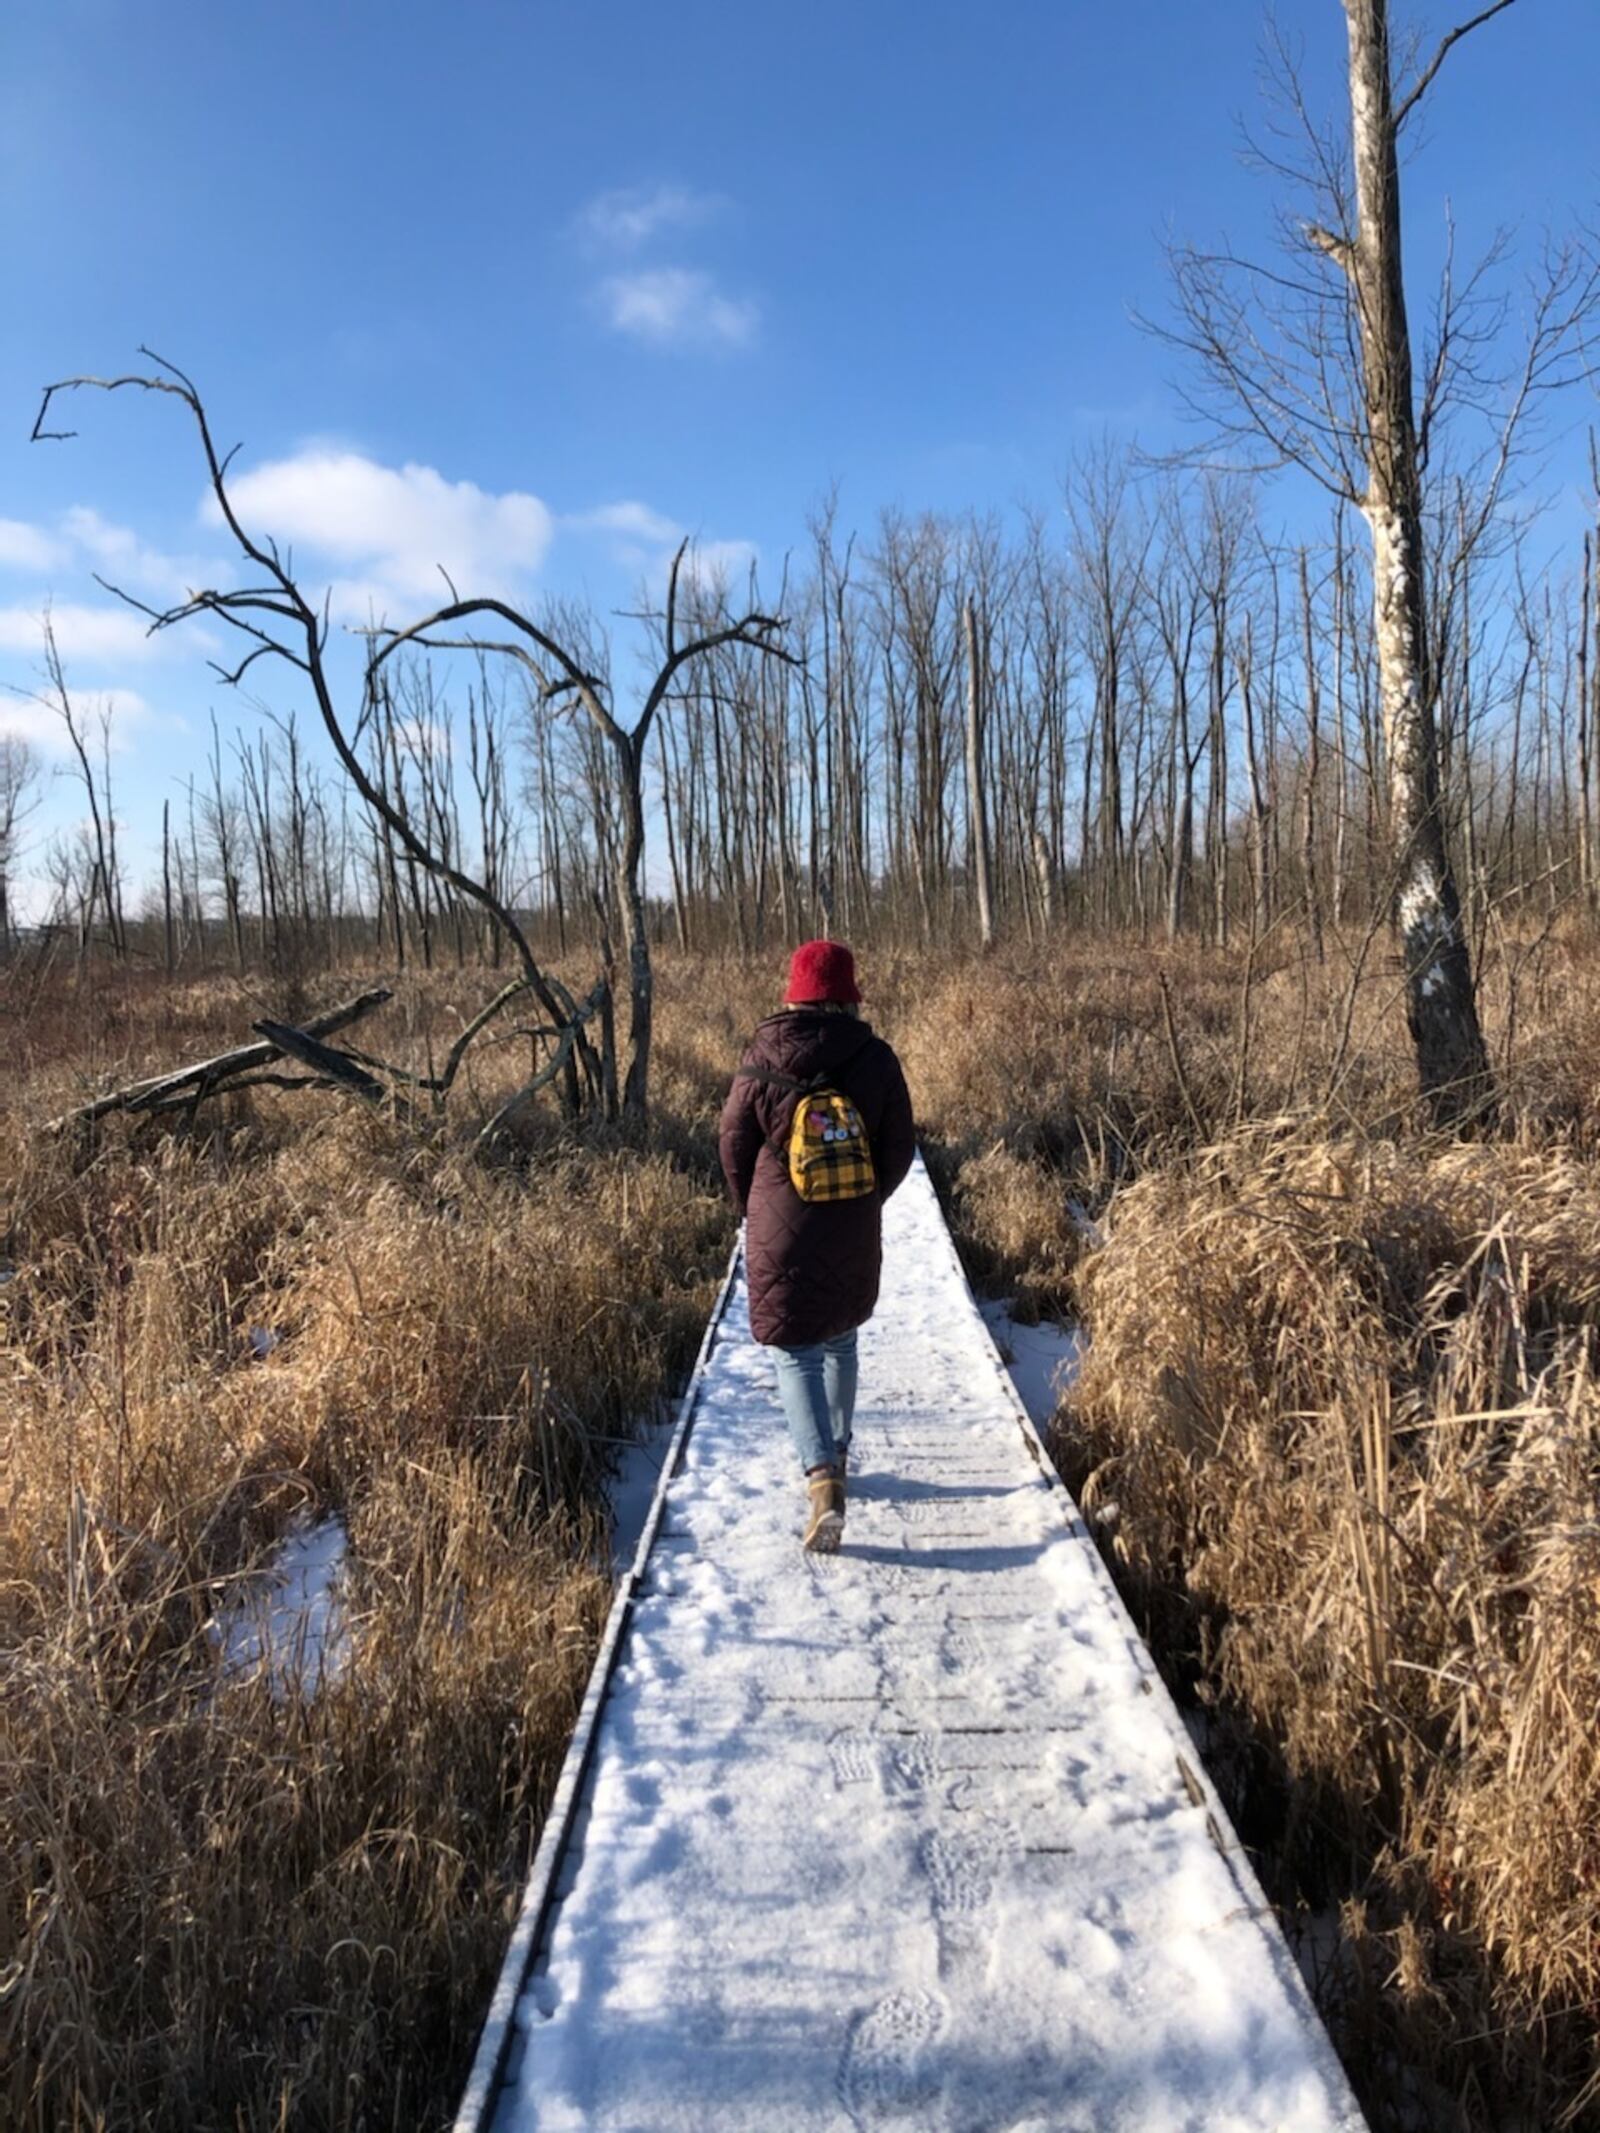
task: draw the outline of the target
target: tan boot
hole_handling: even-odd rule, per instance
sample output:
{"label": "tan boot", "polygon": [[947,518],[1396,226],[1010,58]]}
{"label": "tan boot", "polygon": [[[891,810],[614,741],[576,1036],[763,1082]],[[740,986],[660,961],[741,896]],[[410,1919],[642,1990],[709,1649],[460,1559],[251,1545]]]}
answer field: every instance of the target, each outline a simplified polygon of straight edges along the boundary
{"label": "tan boot", "polygon": [[809,1552],[828,1553],[836,1552],[840,1544],[844,1522],[844,1490],[839,1478],[831,1471],[815,1473],[808,1478],[810,1514],[803,1541],[804,1548]]}

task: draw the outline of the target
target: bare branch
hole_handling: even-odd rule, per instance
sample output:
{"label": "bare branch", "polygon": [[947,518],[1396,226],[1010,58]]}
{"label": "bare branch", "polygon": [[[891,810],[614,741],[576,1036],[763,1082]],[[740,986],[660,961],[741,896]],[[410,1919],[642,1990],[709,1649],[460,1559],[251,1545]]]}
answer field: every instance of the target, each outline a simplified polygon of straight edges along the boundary
{"label": "bare branch", "polygon": [[1433,82],[1450,50],[1462,39],[1514,4],[1514,0],[1495,0],[1493,4],[1468,21],[1449,32],[1443,39],[1431,62],[1399,105],[1394,118],[1394,131],[1397,136],[1412,109],[1421,99]]}
{"label": "bare branch", "polygon": [[460,640],[438,639],[427,642],[430,632],[477,614],[494,614],[547,656],[603,728],[620,732],[599,693],[604,684],[583,669],[557,639],[507,603],[490,597],[455,602],[402,630],[378,632],[386,640],[369,661],[369,681],[390,656],[406,644],[417,643],[425,648],[450,648],[497,652],[516,658],[531,668],[544,686],[546,676],[523,644],[493,643],[473,638]]}
{"label": "bare branch", "polygon": [[1338,235],[1316,224],[1309,223],[1304,226],[1304,234],[1309,242],[1328,256],[1348,276],[1354,276],[1355,260],[1355,247],[1348,238]]}
{"label": "bare branch", "polygon": [[542,1088],[550,1083],[569,1061],[575,1042],[579,1040],[583,1027],[600,1008],[609,987],[603,977],[580,1007],[572,1006],[570,1018],[563,1028],[554,1055],[535,1075],[508,1098],[481,1129],[474,1144],[475,1153],[484,1157],[490,1153],[512,1120]]}
{"label": "bare branch", "polygon": [[528,988],[526,978],[519,978],[510,982],[485,1004],[464,1028],[453,1043],[444,1065],[432,1086],[442,1101],[452,1086],[466,1052],[476,1038],[491,1021]]}
{"label": "bare branch", "polygon": [[630,740],[641,756],[649,728],[678,671],[688,663],[727,644],[743,644],[788,666],[799,667],[804,663],[774,639],[784,626],[782,618],[752,612],[731,624],[698,637],[668,653],[649,692]]}
{"label": "bare branch", "polygon": [[669,574],[665,627],[666,651],[669,660],[676,654],[676,622],[678,585],[682,563],[690,544],[689,535],[681,540],[673,559]]}

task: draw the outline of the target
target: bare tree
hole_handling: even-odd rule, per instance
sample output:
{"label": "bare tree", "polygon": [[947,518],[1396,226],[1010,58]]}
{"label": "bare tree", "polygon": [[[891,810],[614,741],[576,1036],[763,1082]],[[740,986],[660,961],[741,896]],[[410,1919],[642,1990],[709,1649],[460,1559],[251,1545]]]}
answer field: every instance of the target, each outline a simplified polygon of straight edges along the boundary
{"label": "bare tree", "polygon": [[93,930],[96,908],[103,914],[107,939],[119,960],[127,955],[127,939],[123,916],[123,892],[112,791],[110,760],[111,708],[109,702],[101,703],[93,725],[71,696],[49,612],[45,612],[42,628],[46,689],[41,692],[17,692],[50,711],[61,721],[84,793],[88,817],[81,842],[88,862],[80,929],[80,949],[86,949]]}
{"label": "bare tree", "polygon": [[1094,685],[1094,703],[1085,749],[1080,811],[1081,862],[1087,879],[1092,870],[1098,881],[1098,914],[1103,924],[1125,915],[1125,876],[1129,860],[1127,802],[1124,786],[1126,698],[1141,611],[1145,564],[1155,529],[1138,511],[1131,458],[1107,440],[1081,458],[1068,490],[1082,648]]}
{"label": "bare tree", "polygon": [[[680,582],[688,540],[676,552],[669,572],[660,661],[631,728],[615,717],[611,687],[592,658],[586,660],[546,628],[499,600],[454,601],[406,630],[389,633],[373,659],[371,673],[405,644],[466,646],[480,653],[497,652],[515,657],[534,673],[546,706],[577,702],[608,746],[615,775],[615,797],[621,813],[621,834],[614,875],[617,899],[627,930],[630,973],[629,1061],[622,1099],[623,1116],[641,1123],[647,1114],[653,1006],[653,980],[643,886],[645,750],[657,715],[684,670],[721,646],[741,642],[772,658],[791,659],[778,641],[782,621],[753,607],[740,617],[705,623],[687,637],[680,635]],[[436,635],[481,617],[497,619],[517,633],[510,642]]]}
{"label": "bare tree", "polygon": [[[598,1092],[601,1072],[571,997],[542,970],[516,917],[499,895],[432,849],[414,824],[392,804],[360,756],[361,725],[349,731],[339,713],[327,662],[328,614],[311,606],[274,540],[250,535],[237,514],[227,482],[233,452],[219,454],[200,393],[188,376],[147,348],[140,349],[156,371],[109,378],[76,375],[45,388],[32,439],[62,441],[76,434],[47,427],[58,397],[86,390],[113,393],[130,389],[177,398],[187,409],[197,429],[212,498],[235,545],[258,576],[235,590],[199,589],[168,609],[155,609],[113,584],[106,588],[148,618],[152,632],[165,630],[198,615],[210,615],[233,631],[248,647],[234,667],[215,667],[222,681],[236,687],[260,659],[282,660],[309,685],[325,731],[350,782],[370,812],[409,858],[485,910],[511,943],[522,969],[518,988],[532,992],[562,1041],[567,1108],[576,1113],[580,1102],[579,1063]],[[369,659],[363,717],[372,703],[379,667],[390,651],[452,615],[494,610],[520,625],[522,620],[496,602],[463,602],[411,630],[391,634]]]}
{"label": "bare tree", "polygon": [[1447,1119],[1481,1102],[1490,1079],[1458,897],[1445,841],[1433,696],[1423,667],[1428,639],[1422,521],[1422,472],[1403,272],[1398,136],[1405,115],[1422,94],[1448,48],[1398,106],[1394,99],[1387,0],[1345,0],[1349,43],[1350,91],[1357,219],[1353,232],[1311,231],[1349,280],[1359,321],[1365,407],[1367,482],[1361,501],[1373,542],[1374,611],[1384,720],[1391,835],[1396,851],[1397,910],[1408,984],[1408,1017],[1423,1087]]}
{"label": "bare tree", "polygon": [[1374,616],[1395,905],[1406,971],[1408,1017],[1423,1089],[1441,1120],[1462,1118],[1486,1102],[1490,1077],[1445,831],[1436,714],[1439,675],[1430,659],[1430,559],[1424,539],[1424,478],[1441,420],[1459,403],[1481,406],[1499,384],[1503,410],[1477,471],[1476,508],[1467,517],[1462,553],[1490,533],[1522,426],[1536,398],[1568,380],[1596,294],[1595,264],[1572,248],[1547,261],[1523,361],[1505,380],[1491,380],[1483,278],[1501,246],[1462,284],[1446,263],[1433,345],[1415,368],[1404,284],[1398,145],[1401,131],[1458,41],[1515,3],[1499,0],[1448,34],[1408,88],[1397,90],[1387,0],[1342,0],[1348,35],[1350,118],[1348,146],[1315,122],[1281,46],[1282,80],[1303,153],[1295,165],[1268,151],[1260,157],[1274,172],[1311,186],[1320,212],[1290,228],[1288,266],[1274,269],[1233,256],[1178,247],[1173,262],[1181,324],[1169,336],[1198,357],[1211,392],[1204,412],[1259,461],[1296,464],[1362,510],[1372,535]]}
{"label": "bare tree", "polygon": [[10,959],[15,929],[15,884],[22,854],[23,828],[38,803],[39,767],[35,752],[21,735],[0,733],[0,963]]}

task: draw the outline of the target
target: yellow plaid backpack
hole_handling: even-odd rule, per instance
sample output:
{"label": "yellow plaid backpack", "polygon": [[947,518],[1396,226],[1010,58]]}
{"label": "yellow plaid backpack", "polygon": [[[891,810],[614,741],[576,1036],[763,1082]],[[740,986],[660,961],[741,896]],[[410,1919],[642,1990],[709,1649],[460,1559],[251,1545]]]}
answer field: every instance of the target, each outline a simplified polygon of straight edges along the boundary
{"label": "yellow plaid backpack", "polygon": [[785,1145],[773,1142],[774,1151],[786,1159],[791,1185],[802,1200],[809,1203],[838,1202],[865,1196],[876,1190],[877,1181],[870,1144],[862,1118],[851,1099],[833,1085],[833,1077],[824,1073],[803,1082],[770,1069],[741,1067],[738,1078],[757,1080],[795,1093],[798,1097]]}

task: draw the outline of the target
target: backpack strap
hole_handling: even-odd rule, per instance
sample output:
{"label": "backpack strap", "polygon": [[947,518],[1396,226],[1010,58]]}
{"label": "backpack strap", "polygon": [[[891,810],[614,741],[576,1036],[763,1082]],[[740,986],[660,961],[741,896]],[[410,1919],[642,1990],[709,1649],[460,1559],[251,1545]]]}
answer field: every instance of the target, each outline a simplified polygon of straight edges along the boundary
{"label": "backpack strap", "polygon": [[835,1068],[818,1073],[803,1081],[784,1074],[777,1070],[746,1064],[736,1069],[735,1079],[748,1079],[778,1087],[790,1093],[815,1093],[838,1081],[840,1073],[852,1065],[871,1047],[876,1033],[867,1027],[861,1034],[861,1041]]}
{"label": "backpack strap", "polygon": [[[741,1065],[735,1072],[735,1080],[744,1079],[775,1087],[800,1097],[820,1092],[839,1082],[839,1069],[818,1073],[803,1081],[776,1070],[750,1065]],[[861,1042],[840,1064],[847,1068],[870,1047],[875,1033],[867,1029]],[[786,1140],[781,1136],[766,1143],[780,1159],[787,1161]]]}
{"label": "backpack strap", "polygon": [[[807,1081],[802,1081],[775,1070],[751,1066],[742,1066],[736,1070],[735,1080],[743,1079],[773,1086],[802,1098],[809,1094],[816,1093],[826,1086],[828,1077],[814,1077]],[[767,1140],[766,1144],[779,1159],[786,1161],[787,1155],[784,1139],[780,1136]]]}

